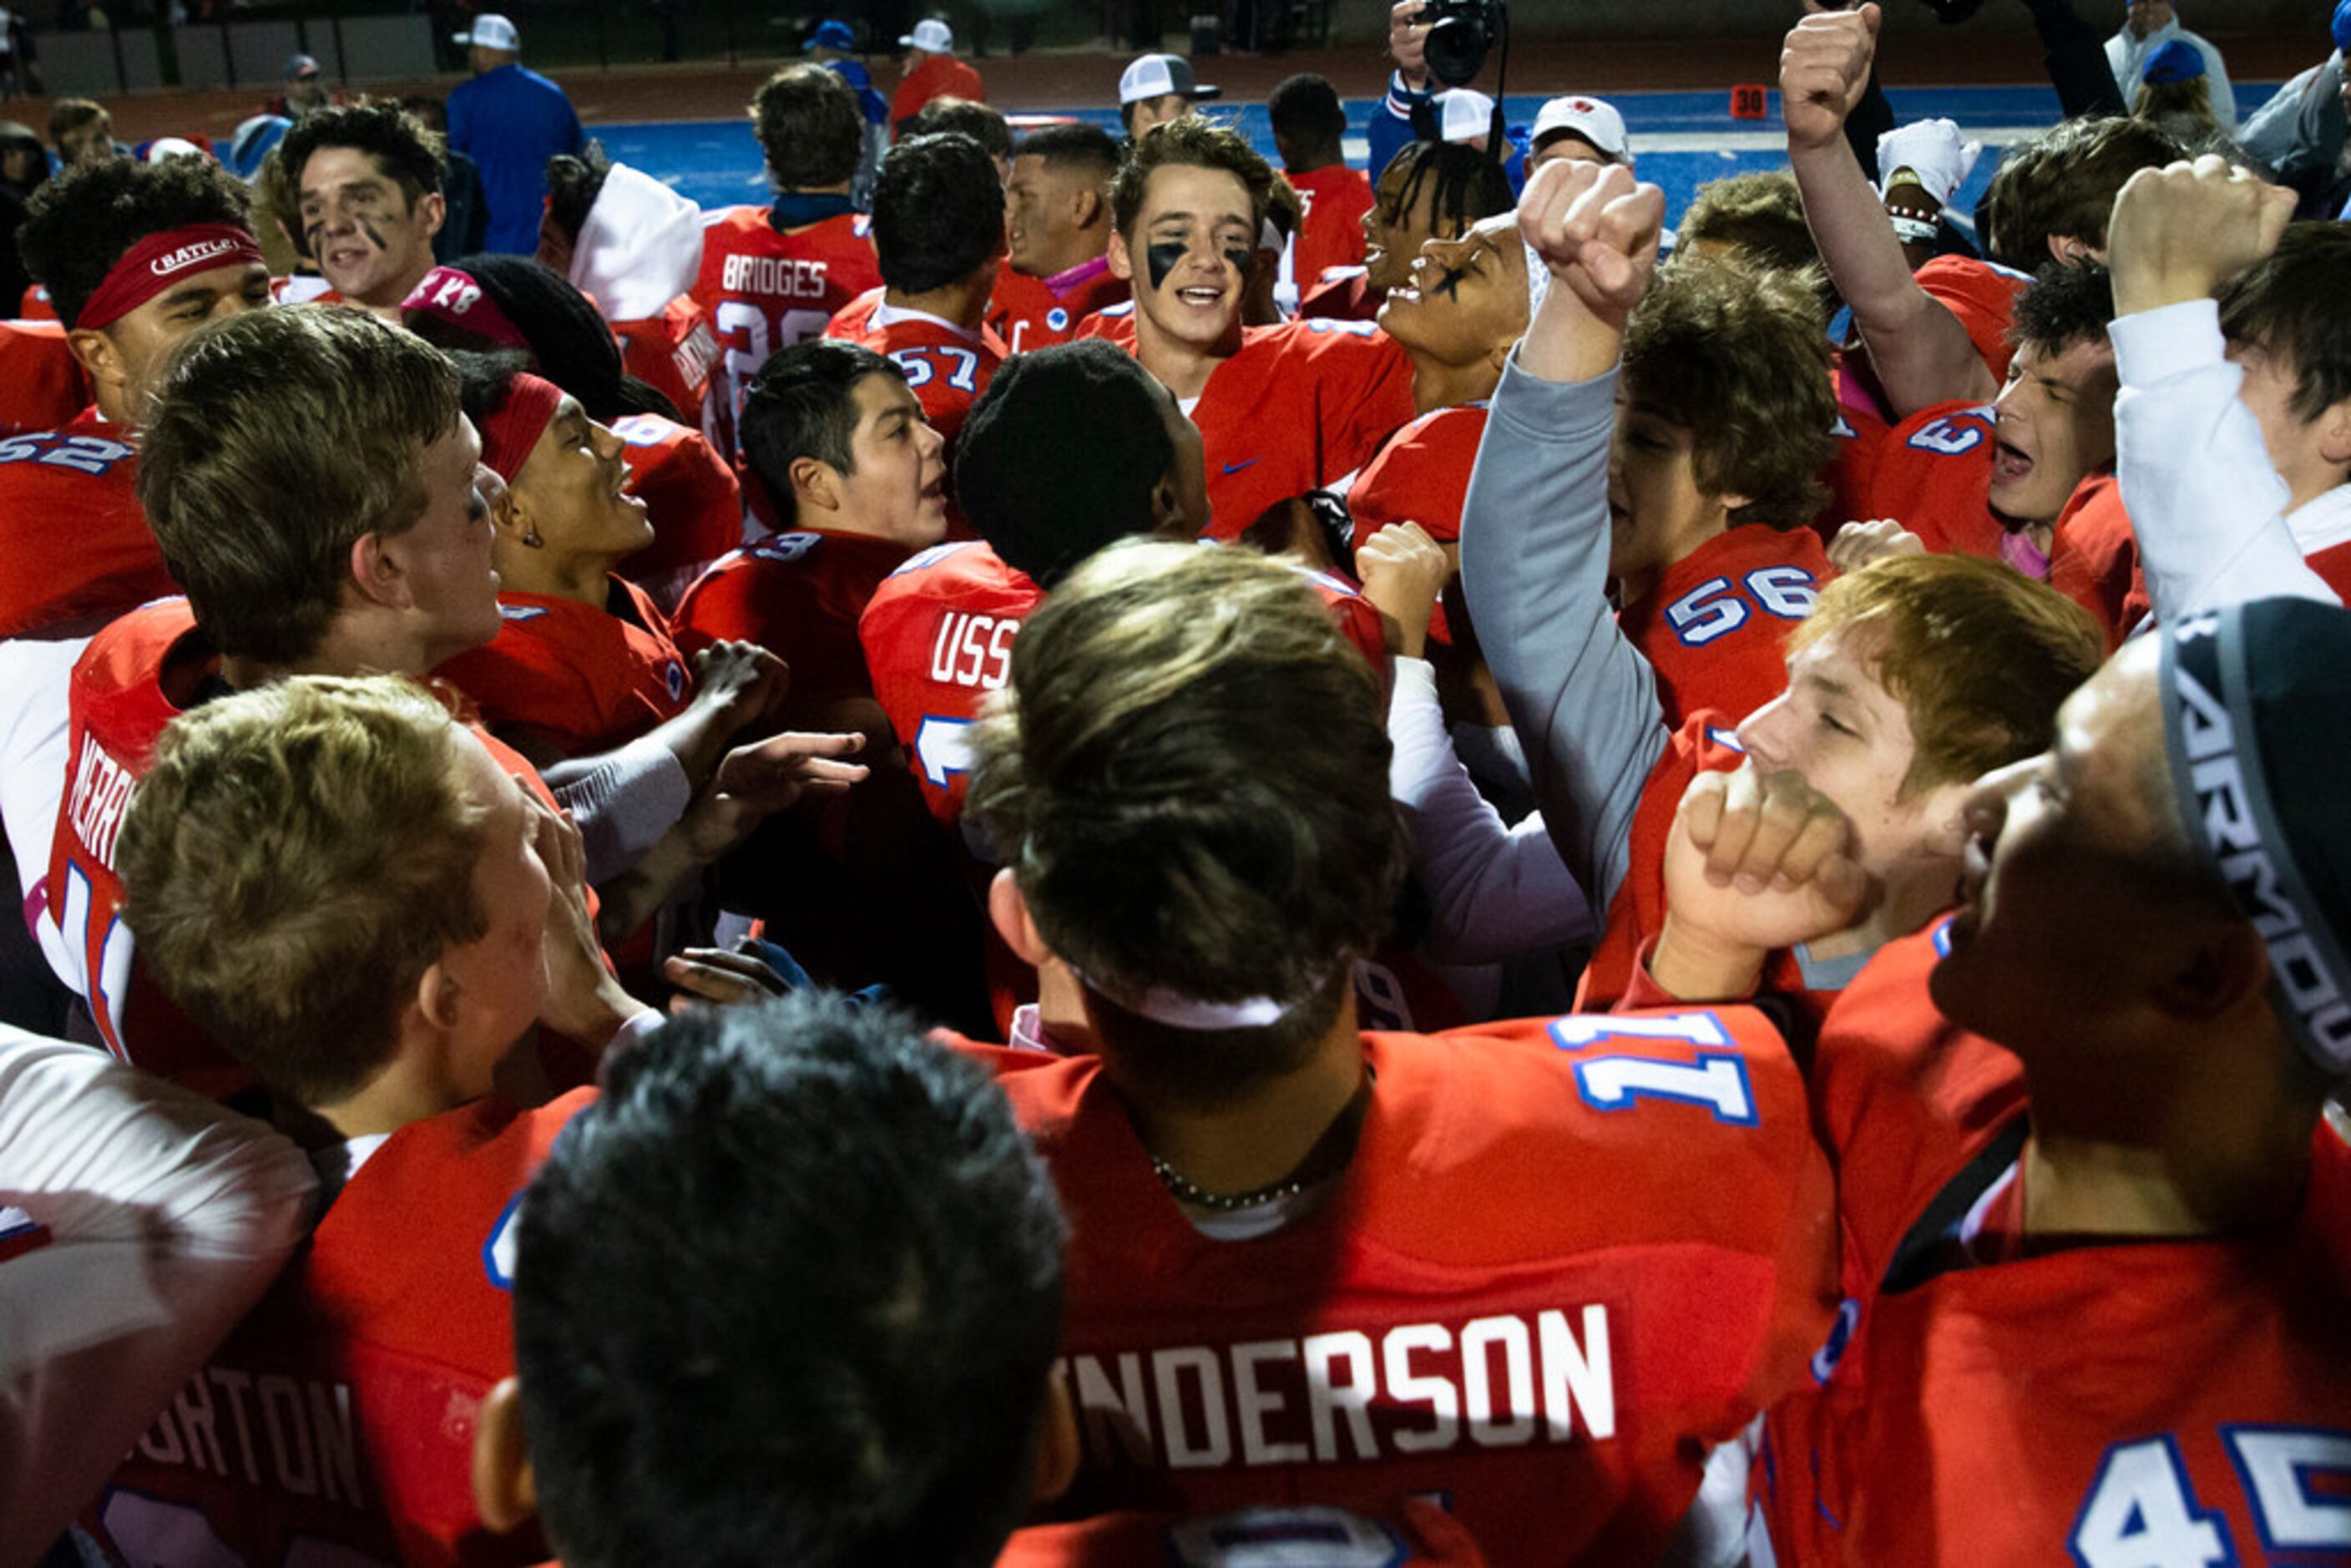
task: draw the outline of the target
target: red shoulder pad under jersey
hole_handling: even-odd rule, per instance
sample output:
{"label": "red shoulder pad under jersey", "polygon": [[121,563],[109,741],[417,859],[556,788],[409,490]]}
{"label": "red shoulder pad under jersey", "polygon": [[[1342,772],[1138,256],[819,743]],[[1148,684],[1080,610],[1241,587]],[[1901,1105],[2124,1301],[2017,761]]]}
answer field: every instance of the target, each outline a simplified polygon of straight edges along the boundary
{"label": "red shoulder pad under jersey", "polygon": [[102,1044],[120,1058],[204,1094],[221,1099],[252,1084],[252,1076],[172,1003],[135,957],[131,931],[120,916],[124,893],[114,865],[118,837],[133,786],[150,766],[154,744],[171,720],[200,700],[203,688],[217,673],[219,659],[197,629],[185,599],[159,600],[116,620],[90,639],[70,676],[68,765],[45,888],[49,911],[80,974],[78,984]]}
{"label": "red shoulder pad under jersey", "polygon": [[1779,696],[1786,685],[1784,645],[1788,632],[1813,609],[1818,589],[1834,576],[1818,536],[1806,527],[1781,531],[1759,523],[1731,527],[1662,572],[1656,589],[1619,612],[1620,628],[1654,670],[1667,725],[1678,728],[1691,713],[1707,708],[1740,719]]}
{"label": "red shoulder pad under jersey", "polygon": [[[2338,1127],[2323,1121],[2314,1134],[2310,1180],[2299,1213],[2264,1230],[2229,1239],[2090,1244],[1972,1265],[1956,1244],[1944,1253],[1951,1267],[1867,1302],[1833,1359],[1825,1386],[1775,1411],[1770,1422],[1776,1472],[1799,1479],[1802,1500],[1772,1499],[1770,1512],[1782,1562],[1831,1564],[1972,1563],[2185,1563],[2343,1562],[2351,1531],[2351,1339],[2340,1328],[2351,1312],[2351,1156]],[[1985,1208],[2014,1203],[2015,1161],[1996,1173]],[[1954,1202],[1987,1179],[1980,1172],[1949,1190]]]}
{"label": "red shoulder pad under jersey", "polygon": [[874,319],[884,308],[878,289],[839,312],[826,329],[826,337],[859,343],[893,361],[905,374],[907,385],[922,404],[927,422],[951,443],[972,406],[1004,358],[1003,346],[994,334],[983,329],[976,337],[946,323],[926,318],[904,317],[877,325]]}
{"label": "red shoulder pad under jersey", "polygon": [[127,432],[88,413],[59,430],[0,438],[0,638],[57,623],[124,612],[144,601],[176,591],[136,497],[137,456]]}
{"label": "red shoulder pad under jersey", "polygon": [[[1000,1083],[1050,1166],[1072,1225],[1061,1380],[1080,1415],[1081,1469],[1062,1512],[1146,1508],[1214,1511],[1268,1500],[1373,1509],[1396,1494],[1438,1495],[1496,1563],[1585,1563],[1655,1561],[1693,1498],[1704,1455],[1796,1381],[1831,1316],[1833,1239],[1829,1167],[1809,1138],[1801,1079],[1778,1036],[1751,1009],[1505,1024],[1439,1036],[1365,1035],[1374,1087],[1353,1159],[1321,1204],[1277,1232],[1241,1243],[1210,1239],[1179,1212],[1093,1058],[1071,1059],[1006,1076]],[[1565,1196],[1605,1190],[1604,1204]]]}
{"label": "red shoulder pad under jersey", "polygon": [[1202,434],[1212,516],[1207,537],[1228,540],[1244,532],[1267,507],[1352,473],[1367,462],[1389,434],[1416,417],[1409,360],[1395,341],[1371,325],[1315,320],[1245,329],[1241,349],[1214,370],[1190,415]]}
{"label": "red shoulder pad under jersey", "polygon": [[878,586],[912,553],[900,544],[851,534],[808,530],[772,536],[724,558],[688,590],[671,622],[678,645],[689,654],[722,638],[753,642],[778,654],[790,669],[792,705],[813,705],[872,695],[857,624]]}
{"label": "red shoulder pad under jersey", "polygon": [[2135,534],[2123,502],[2118,481],[2111,475],[2092,476],[2075,492],[2055,523],[2050,557],[2048,582],[2092,614],[2105,635],[2108,653],[2117,648],[2137,619],[2127,610],[2135,590],[2141,582]]}
{"label": "red shoulder pad under jersey", "polygon": [[1893,518],[1921,538],[1929,551],[1968,554],[1998,560],[2006,531],[1991,510],[1989,497],[1995,447],[1995,423],[1992,405],[1951,402],[1919,410],[1892,429],[1880,445],[1865,508],[1866,519]]}
{"label": "red shoulder pad under jersey", "polygon": [[[1681,798],[1699,770],[1732,770],[1743,761],[1731,720],[1721,713],[1703,710],[1691,715],[1670,739],[1645,787],[1631,826],[1629,860],[1624,881],[1609,904],[1599,941],[1578,985],[1577,1007],[1594,1011],[1615,1004],[1632,989],[1644,947],[1661,932],[1666,910],[1665,856]],[[1782,950],[1768,959],[1760,991],[1790,1012],[1788,1026],[1809,1038],[1857,961],[1848,960],[1809,965],[1792,951]]]}
{"label": "red shoulder pad under jersey", "polygon": [[972,761],[971,737],[987,697],[1008,683],[1012,647],[1023,622],[1046,597],[1030,578],[1004,563],[985,542],[964,541],[935,546],[911,558],[878,587],[858,625],[873,690],[910,761],[931,812],[945,823],[959,820]]}
{"label": "red shoulder pad under jersey", "polygon": [[1102,307],[1082,319],[1073,335],[1078,338],[1100,337],[1130,352],[1134,351],[1136,340],[1134,319],[1135,306],[1130,299],[1117,304]]}
{"label": "red shoulder pad under jersey", "polygon": [[1375,321],[1385,297],[1374,297],[1369,287],[1365,270],[1360,266],[1333,267],[1308,284],[1299,308],[1300,319],[1367,322]]}
{"label": "red shoulder pad under jersey", "polygon": [[831,315],[865,290],[882,282],[864,214],[844,214],[785,235],[770,225],[768,207],[739,206],[724,210],[705,223],[703,262],[690,298],[706,312],[720,353],[711,378],[705,429],[721,454],[736,451],[735,423],[748,383],[772,352],[821,335]]}
{"label": "red shoulder pad under jersey", "polygon": [[1338,163],[1321,169],[1287,176],[1299,195],[1305,215],[1293,248],[1293,275],[1305,285],[1315,285],[1333,267],[1359,267],[1364,259],[1366,245],[1361,221],[1376,203],[1370,180],[1366,173]]}
{"label": "red shoulder pad under jersey", "polygon": [[524,1186],[565,1124],[594,1098],[584,1089],[532,1112],[490,1099],[413,1124],[395,1133],[352,1175],[317,1228],[309,1248],[151,1427],[83,1519],[125,1562],[193,1562],[191,1542],[208,1543],[204,1561],[261,1563],[376,1561],[424,1564],[535,1564],[548,1556],[536,1530],[501,1538],[483,1525],[470,1490],[470,1453],[480,1400],[514,1368],[511,1299],[513,1230]]}
{"label": "red shoulder pad under jersey", "polygon": [[55,430],[70,423],[90,402],[85,378],[67,341],[61,323],[12,320],[0,323],[0,435]]}
{"label": "red shoulder pad under jersey", "polygon": [[2017,298],[2033,280],[2028,274],[1976,257],[1949,256],[1931,258],[1913,272],[1914,278],[1924,291],[1951,312],[1963,328],[1997,383],[2004,382],[2015,349],[2010,338]]}
{"label": "red shoulder pad under jersey", "polygon": [[1481,1568],[1488,1561],[1459,1521],[1431,1502],[1404,1497],[1376,1514],[1324,1507],[1256,1507],[1217,1515],[1116,1513],[1061,1524],[1034,1526],[1014,1533],[997,1560],[996,1568],[1126,1568],[1147,1563],[1173,1568],[1276,1568],[1284,1563],[1311,1563],[1316,1568]]}
{"label": "red shoulder pad under jersey", "polygon": [[494,642],[448,659],[434,674],[453,683],[477,706],[486,723],[496,730],[545,737],[568,757],[605,751],[635,738],[683,711],[691,693],[691,675],[658,608],[634,584],[611,578],[606,608],[594,608],[553,596],[512,592],[499,594],[501,630]]}
{"label": "red shoulder pad under jersey", "polygon": [[1106,266],[1098,267],[1058,288],[1047,280],[1017,272],[1008,264],[1000,269],[985,323],[1002,340],[1007,355],[1037,350],[1075,339],[1085,318],[1106,306],[1121,304],[1130,299],[1130,283],[1111,274]]}
{"label": "red shoulder pad under jersey", "polygon": [[1358,473],[1346,498],[1354,525],[1352,545],[1359,550],[1380,528],[1405,521],[1418,522],[1437,542],[1458,541],[1467,484],[1487,424],[1488,406],[1483,401],[1433,410],[1398,429]]}
{"label": "red shoulder pad under jersey", "polygon": [[659,316],[613,324],[612,330],[622,348],[624,371],[653,387],[671,401],[685,422],[699,427],[718,349],[705,309],[688,295],[671,300]]}
{"label": "red shoulder pad under jersey", "polygon": [[672,601],[692,578],[743,542],[743,496],[734,471],[699,431],[649,413],[615,420],[611,428],[627,444],[622,456],[629,472],[626,490],[644,502],[656,536],[653,543],[622,561],[620,575],[646,585],[661,599],[661,584],[677,584],[667,595]]}

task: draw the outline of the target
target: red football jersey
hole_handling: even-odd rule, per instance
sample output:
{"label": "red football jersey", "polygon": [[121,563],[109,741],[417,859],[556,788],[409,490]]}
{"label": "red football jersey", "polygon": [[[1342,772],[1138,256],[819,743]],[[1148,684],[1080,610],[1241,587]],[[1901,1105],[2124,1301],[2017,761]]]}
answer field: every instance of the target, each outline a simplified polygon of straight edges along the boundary
{"label": "red football jersey", "polygon": [[2122,499],[2118,480],[2112,476],[2094,476],[2076,490],[2054,525],[2048,578],[2050,584],[2089,612],[2105,633],[2108,653],[2117,648],[2139,618],[2128,610],[2135,591],[2145,607],[2135,535]]}
{"label": "red football jersey", "polygon": [[1315,320],[1245,329],[1239,351],[1216,367],[1189,415],[1202,434],[1212,516],[1207,538],[1230,540],[1244,532],[1267,507],[1351,474],[1370,459],[1388,435],[1416,417],[1410,361],[1401,348],[1373,325]]}
{"label": "red football jersey", "polygon": [[1385,301],[1384,294],[1374,295],[1369,287],[1366,271],[1359,266],[1329,268],[1319,279],[1310,277],[1300,269],[1304,291],[1298,312],[1301,319],[1374,322]]}
{"label": "red football jersey", "polygon": [[161,1414],[83,1520],[124,1563],[536,1563],[548,1554],[536,1529],[499,1537],[484,1526],[473,1500],[469,1466],[478,1408],[493,1385],[514,1372],[511,1287],[515,1225],[524,1187],[564,1125],[594,1097],[583,1089],[532,1112],[491,1098],[413,1124],[393,1134],[350,1176],[301,1254],[257,1308]]}
{"label": "red football jersey", "polygon": [[1466,488],[1487,423],[1488,404],[1482,401],[1433,410],[1400,428],[1356,475],[1345,498],[1354,525],[1352,545],[1360,549],[1381,528],[1405,520],[1419,523],[1437,542],[1458,542]]}
{"label": "red football jersey", "polygon": [[691,695],[693,679],[661,612],[640,588],[612,576],[602,609],[552,596],[508,591],[498,595],[502,628],[494,642],[449,659],[434,673],[464,691],[493,729],[544,737],[568,757],[611,750],[682,713]]}
{"label": "red football jersey", "polygon": [[61,323],[11,320],[0,323],[0,435],[56,430],[69,423],[90,402],[85,377],[66,340]]}
{"label": "red football jersey", "polygon": [[2007,530],[1990,508],[1989,495],[1994,454],[1995,417],[1991,405],[1950,402],[1922,409],[1893,428],[1879,444],[1862,514],[1854,520],[1894,518],[1920,538],[1930,552],[1963,553],[1999,560]]}
{"label": "red football jersey", "polygon": [[[976,335],[936,317],[887,307],[878,286],[835,314],[824,330],[825,337],[858,343],[891,359],[905,372],[907,384],[923,406],[927,422],[952,444],[971,407],[1005,357],[1004,344],[984,326]],[[876,316],[888,318],[877,326]]]}
{"label": "red football jersey", "polygon": [[1832,433],[1837,441],[1832,457],[1821,473],[1831,492],[1813,525],[1824,542],[1832,541],[1845,522],[1872,520],[1867,511],[1876,464],[1891,428],[1867,403],[1873,395],[1840,371],[1838,421]]}
{"label": "red football jersey", "polygon": [[1110,273],[1106,257],[1100,257],[1051,277],[1036,277],[1014,271],[1008,262],[1000,267],[985,323],[1003,342],[1007,355],[1027,351],[1074,340],[1084,318],[1104,307],[1126,302],[1130,297],[1130,282]]}
{"label": "red football jersey", "polygon": [[686,591],[671,623],[677,644],[690,653],[721,638],[754,642],[774,653],[789,666],[791,705],[807,707],[873,694],[857,627],[861,617],[883,580],[913,553],[901,544],[858,535],[810,529],[772,536],[721,559]]}
{"label": "red football jersey", "polygon": [[151,599],[176,591],[136,496],[137,457],[130,429],[104,422],[91,410],[57,430],[0,438],[0,638],[57,623],[119,613]]}
{"label": "red football jersey", "polygon": [[2013,1060],[1942,1021],[1925,992],[1940,929],[1894,946],[1854,986],[1822,1038],[1815,1078],[1857,1075],[1864,1092],[1830,1096],[1820,1130],[1838,1156],[1849,1269],[1868,1270],[1814,1368],[1823,1386],[1774,1412],[1763,1490],[1782,1562],[2179,1563],[2341,1561],[2351,1542],[2351,1151],[2335,1124],[2317,1128],[2311,1182],[2299,1214],[2267,1231],[2225,1239],[2095,1243],[2036,1253],[1968,1243],[2011,1239],[2021,1209],[2015,1148],[2025,1103]]}
{"label": "red football jersey", "polygon": [[686,423],[700,427],[712,371],[718,356],[718,346],[705,308],[690,297],[682,296],[671,301],[658,317],[611,324],[614,335],[622,347],[624,371],[648,383],[670,399]]}
{"label": "red football jersey", "polygon": [[1330,268],[1362,266],[1367,250],[1361,220],[1376,204],[1372,183],[1366,173],[1338,163],[1307,172],[1286,172],[1304,208],[1303,223],[1292,248],[1293,275],[1304,290],[1317,285]]}
{"label": "red football jersey", "polygon": [[858,627],[874,692],[908,758],[932,813],[945,823],[959,819],[972,761],[971,735],[989,695],[1007,685],[1012,645],[1025,619],[1044,601],[1044,592],[1025,574],[1008,566],[985,542],[961,541],[934,547],[907,559],[879,586],[864,611]]}
{"label": "red football jersey", "polygon": [[1116,1512],[1063,1524],[1033,1526],[1015,1532],[997,1560],[996,1568],[1125,1568],[1148,1563],[1174,1568],[1275,1568],[1281,1563],[1312,1564],[1314,1568],[1481,1568],[1487,1560],[1459,1521],[1431,1502],[1405,1497],[1375,1515],[1332,1508],[1248,1508],[1231,1513],[1196,1516]]}
{"label": "red football jersey", "polygon": [[[183,598],[151,602],[112,622],[91,639],[74,666],[70,685],[68,768],[45,891],[48,912],[63,935],[65,949],[83,970],[78,984],[103,1044],[124,1060],[217,1099],[250,1085],[253,1076],[174,1006],[136,960],[131,930],[120,917],[124,892],[113,867],[116,842],[133,786],[149,767],[154,744],[171,720],[218,693],[220,659]],[[560,809],[529,762],[476,727],[475,734],[506,770],[529,786],[549,808]]]}
{"label": "red football jersey", "polygon": [[890,100],[889,114],[894,138],[895,128],[919,112],[930,101],[940,97],[955,97],[976,102],[985,101],[984,83],[978,72],[966,62],[950,55],[933,55],[906,75]]}
{"label": "red football jersey", "polygon": [[1399,1494],[1439,1497],[1497,1563],[1654,1562],[1693,1498],[1706,1454],[1798,1380],[1832,1313],[1831,1176],[1806,1128],[1802,1082],[1778,1036],[1750,1009],[1503,1023],[1441,1036],[1366,1034],[1363,1051],[1376,1078],[1353,1158],[1317,1208],[1276,1233],[1237,1243],[1210,1239],[1178,1210],[1095,1058],[1067,1059],[1007,1074],[1001,1084],[1051,1167],[1072,1227],[1061,1380],[1080,1415],[1082,1467],[1062,1512],[1308,1503],[1371,1508]]}
{"label": "red football jersey", "polygon": [[712,371],[705,428],[722,455],[737,451],[736,420],[750,381],[775,350],[822,335],[831,314],[882,280],[863,214],[842,214],[786,235],[771,226],[768,208],[740,206],[723,210],[705,223],[703,264],[690,296],[707,314],[721,355]]}
{"label": "red football jersey", "polygon": [[657,601],[674,601],[694,577],[743,541],[743,496],[736,473],[699,431],[651,413],[624,416],[610,427],[628,444],[622,456],[629,471],[626,490],[644,502],[655,532],[654,542],[622,561],[620,575],[647,587]]}
{"label": "red football jersey", "polygon": [[2010,337],[2017,298],[2033,281],[2028,274],[1980,258],[1958,256],[1931,257],[1913,273],[1922,289],[1950,311],[1960,323],[1997,383],[2004,382],[2016,348]]}
{"label": "red football jersey", "polygon": [[[1632,989],[1645,947],[1661,932],[1667,909],[1665,856],[1681,798],[1699,770],[1734,770],[1744,758],[1735,738],[1735,723],[1725,714],[1703,709],[1689,716],[1669,740],[1645,786],[1631,824],[1629,860],[1625,878],[1608,906],[1599,940],[1580,980],[1575,1002],[1579,1009],[1594,1011],[1615,1003]],[[1843,971],[1855,966],[1833,960],[1812,966],[1792,949],[1772,953],[1763,973],[1760,992],[1794,1005],[1791,1027],[1808,1036],[1840,990]]]}
{"label": "red football jersey", "polygon": [[1732,526],[1665,570],[1650,592],[1619,611],[1620,629],[1654,669],[1666,724],[1677,729],[1690,714],[1707,708],[1740,719],[1780,695],[1786,686],[1784,643],[1788,632],[1813,610],[1820,588],[1834,575],[1818,536],[1807,527],[1783,530],[1754,523]]}

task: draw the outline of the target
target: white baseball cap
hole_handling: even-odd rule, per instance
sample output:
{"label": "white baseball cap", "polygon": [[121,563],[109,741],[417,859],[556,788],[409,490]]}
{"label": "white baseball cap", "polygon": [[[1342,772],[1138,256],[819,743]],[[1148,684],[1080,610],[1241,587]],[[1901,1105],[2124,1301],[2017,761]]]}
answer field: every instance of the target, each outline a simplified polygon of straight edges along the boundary
{"label": "white baseball cap", "polygon": [[1437,94],[1436,104],[1441,140],[1450,142],[1466,142],[1488,136],[1491,133],[1494,100],[1489,96],[1471,89],[1455,88]]}
{"label": "white baseball cap", "polygon": [[1172,94],[1181,94],[1194,100],[1219,97],[1220,88],[1198,85],[1189,59],[1167,53],[1140,56],[1125,68],[1119,81],[1119,102],[1122,108],[1128,104]]}
{"label": "white baseball cap", "polygon": [[1611,162],[1631,166],[1634,161],[1624,120],[1617,110],[1604,100],[1581,95],[1550,99],[1538,113],[1530,138],[1530,148],[1539,151],[1549,138],[1562,133],[1573,134],[1594,148]]}
{"label": "white baseball cap", "polygon": [[953,50],[953,36],[946,22],[935,18],[926,18],[916,23],[910,35],[903,36],[898,39],[899,47],[919,49],[934,54],[951,54]]}
{"label": "white baseball cap", "polygon": [[470,30],[454,34],[454,41],[459,44],[500,50],[519,51],[519,34],[513,22],[502,14],[486,13],[475,16]]}

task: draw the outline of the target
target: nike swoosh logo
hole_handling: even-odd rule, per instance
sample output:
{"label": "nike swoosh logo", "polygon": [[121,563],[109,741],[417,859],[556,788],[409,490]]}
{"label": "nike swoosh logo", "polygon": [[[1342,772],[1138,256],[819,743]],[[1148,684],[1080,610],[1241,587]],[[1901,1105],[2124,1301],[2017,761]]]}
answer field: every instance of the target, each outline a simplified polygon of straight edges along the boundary
{"label": "nike swoosh logo", "polygon": [[1223,474],[1228,476],[1237,473],[1251,465],[1261,459],[1252,458],[1238,464],[1228,464],[1223,466]]}

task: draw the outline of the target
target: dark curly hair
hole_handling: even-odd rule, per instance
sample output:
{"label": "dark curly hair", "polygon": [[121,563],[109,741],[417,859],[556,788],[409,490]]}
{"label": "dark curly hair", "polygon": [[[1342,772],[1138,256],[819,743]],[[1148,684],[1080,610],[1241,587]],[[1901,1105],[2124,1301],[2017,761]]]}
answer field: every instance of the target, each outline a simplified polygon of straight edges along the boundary
{"label": "dark curly hair", "polygon": [[397,181],[410,207],[424,194],[441,192],[447,165],[444,139],[393,100],[363,99],[353,104],[325,108],[300,118],[286,133],[278,150],[291,188],[298,193],[302,170],[311,156],[321,148],[349,148],[370,153],[386,176]]}
{"label": "dark curly hair", "polygon": [[127,250],[150,235],[191,225],[226,224],[250,228],[251,200],[247,189],[211,160],[171,159],[151,165],[120,158],[78,169],[43,185],[30,197],[16,242],[27,273],[47,287],[59,319],[70,329],[110,269]]}

